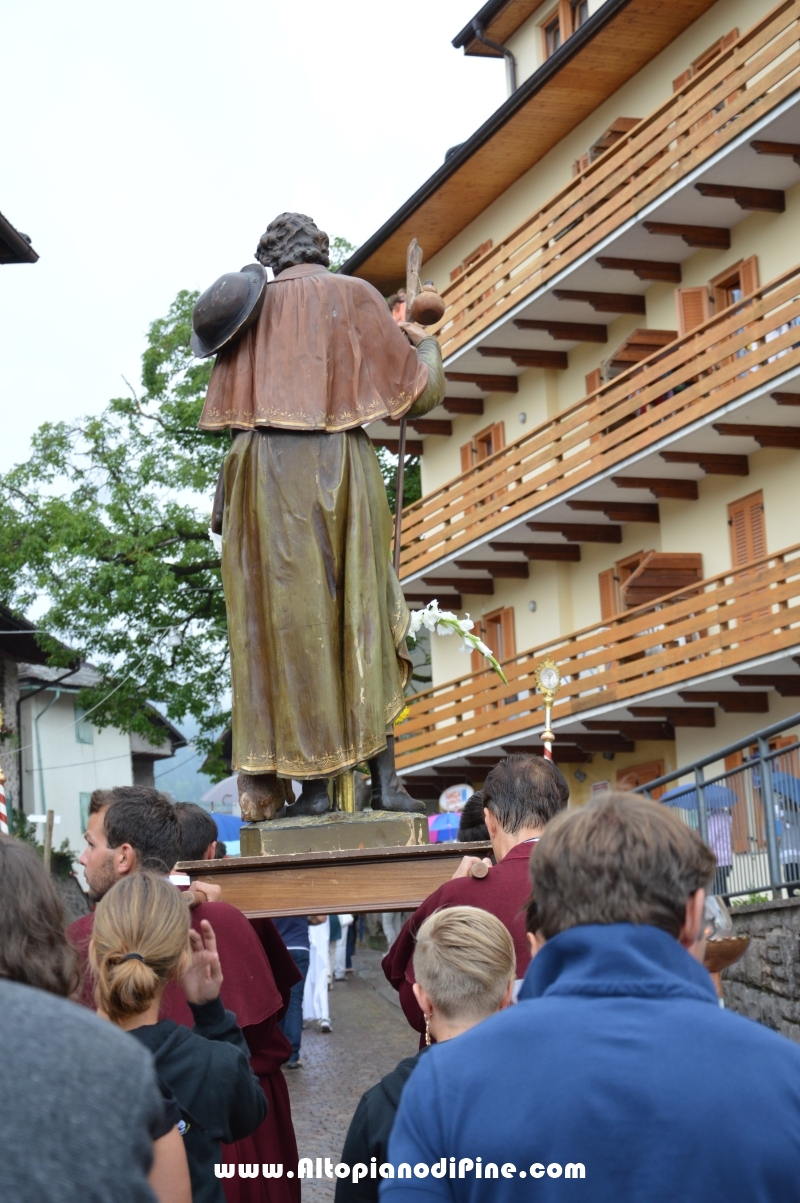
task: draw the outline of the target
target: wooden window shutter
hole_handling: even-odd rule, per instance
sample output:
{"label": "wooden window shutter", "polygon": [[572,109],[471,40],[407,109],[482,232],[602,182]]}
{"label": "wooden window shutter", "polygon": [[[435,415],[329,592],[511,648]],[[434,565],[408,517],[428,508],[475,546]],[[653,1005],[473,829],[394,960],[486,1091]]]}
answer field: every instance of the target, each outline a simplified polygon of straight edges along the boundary
{"label": "wooden window shutter", "polygon": [[515,640],[514,611],[513,607],[507,607],[501,613],[500,618],[501,640],[501,651],[503,660],[516,655]]}
{"label": "wooden window shutter", "polygon": [[760,491],[730,504],[728,509],[731,532],[731,551],[733,567],[738,567],[767,554],[763,501],[763,493]]}
{"label": "wooden window shutter", "polygon": [[677,92],[687,83],[691,80],[693,73],[692,69],[688,68],[687,70],[680,74],[677,78],[673,80],[673,92]]}
{"label": "wooden window shutter", "polygon": [[602,381],[601,369],[599,367],[586,374],[585,381],[586,394],[589,395],[597,390],[601,387]]}
{"label": "wooden window shutter", "polygon": [[461,471],[466,472],[472,467],[475,461],[475,449],[473,441],[471,440],[460,448],[461,466]]}
{"label": "wooden window shutter", "polygon": [[502,421],[493,425],[491,430],[492,448],[492,455],[505,447],[504,428],[504,424]]}
{"label": "wooden window shutter", "polygon": [[616,595],[615,569],[612,567],[600,573],[598,578],[599,584],[601,615],[602,620],[612,619],[618,611]]}
{"label": "wooden window shutter", "polygon": [[737,26],[721,39],[720,52],[725,51],[737,41],[739,37],[739,31]]}
{"label": "wooden window shutter", "polygon": [[759,288],[758,260],[756,256],[752,256],[742,262],[740,268],[740,286],[743,294],[747,295]]}
{"label": "wooden window shutter", "polygon": [[675,289],[679,332],[681,337],[710,319],[710,310],[708,289],[704,286],[698,287]]}

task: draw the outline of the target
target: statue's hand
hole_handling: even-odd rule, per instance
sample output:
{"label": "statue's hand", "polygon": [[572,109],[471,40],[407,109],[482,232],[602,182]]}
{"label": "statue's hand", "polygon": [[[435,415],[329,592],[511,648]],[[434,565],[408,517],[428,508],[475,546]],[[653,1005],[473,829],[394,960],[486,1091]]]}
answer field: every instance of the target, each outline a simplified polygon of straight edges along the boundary
{"label": "statue's hand", "polygon": [[401,322],[397,324],[415,348],[425,338],[429,336],[425,328],[417,323],[411,322]]}

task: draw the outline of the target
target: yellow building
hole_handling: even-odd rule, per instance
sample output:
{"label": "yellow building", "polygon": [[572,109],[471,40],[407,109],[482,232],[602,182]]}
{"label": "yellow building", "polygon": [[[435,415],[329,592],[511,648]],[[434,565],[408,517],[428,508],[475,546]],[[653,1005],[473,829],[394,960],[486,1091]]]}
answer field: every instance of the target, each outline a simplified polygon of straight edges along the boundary
{"label": "yellow building", "polygon": [[[441,606],[471,613],[505,667],[509,685],[459,653],[457,639],[432,639],[433,689],[417,696],[398,735],[398,764],[412,792],[435,794],[452,780],[480,783],[491,764],[509,751],[539,749],[543,718],[531,671],[549,653],[567,678],[554,708],[557,756],[579,803],[594,785],[642,783],[797,712],[800,693],[800,294],[800,2],[753,0],[491,0],[454,41],[468,55],[506,56],[511,91],[505,103],[353,256],[344,270],[370,280],[386,295],[404,282],[406,244],[416,236],[426,253],[422,277],[432,279],[448,304],[438,333],[449,386],[445,403],[408,432],[421,457],[423,498],[404,514],[401,577],[410,605],[437,598]],[[395,448],[398,431],[384,423],[369,428],[375,442]]]}

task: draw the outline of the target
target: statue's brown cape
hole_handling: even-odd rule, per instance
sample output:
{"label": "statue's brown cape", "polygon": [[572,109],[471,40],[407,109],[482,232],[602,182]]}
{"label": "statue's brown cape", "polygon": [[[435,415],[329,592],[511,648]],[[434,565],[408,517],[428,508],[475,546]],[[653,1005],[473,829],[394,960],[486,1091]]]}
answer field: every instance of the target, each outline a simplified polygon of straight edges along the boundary
{"label": "statue's brown cape", "polygon": [[[284,270],[267,287],[263,307],[257,322],[233,346],[222,351],[216,360],[200,422],[201,429],[212,431],[230,428],[249,430],[260,427],[337,432],[352,429],[384,417],[401,417],[425,390],[429,371],[393,320],[383,297],[366,281],[333,273],[318,265],[297,265]],[[364,353],[364,349],[381,348],[380,355]]]}

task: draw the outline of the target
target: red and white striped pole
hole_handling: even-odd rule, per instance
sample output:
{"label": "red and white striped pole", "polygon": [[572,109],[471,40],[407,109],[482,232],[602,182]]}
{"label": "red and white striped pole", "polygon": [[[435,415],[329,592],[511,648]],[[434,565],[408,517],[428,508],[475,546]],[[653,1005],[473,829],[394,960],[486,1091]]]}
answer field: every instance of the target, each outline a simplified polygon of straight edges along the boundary
{"label": "red and white striped pole", "polygon": [[1,768],[0,770],[0,833],[8,835],[9,833],[7,813],[5,788],[6,778]]}

